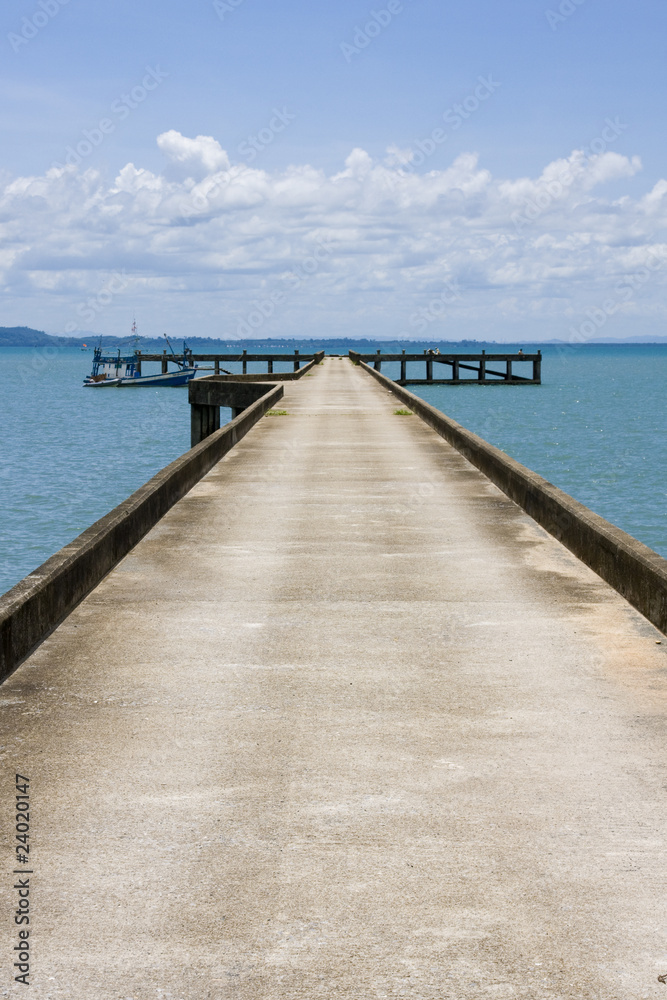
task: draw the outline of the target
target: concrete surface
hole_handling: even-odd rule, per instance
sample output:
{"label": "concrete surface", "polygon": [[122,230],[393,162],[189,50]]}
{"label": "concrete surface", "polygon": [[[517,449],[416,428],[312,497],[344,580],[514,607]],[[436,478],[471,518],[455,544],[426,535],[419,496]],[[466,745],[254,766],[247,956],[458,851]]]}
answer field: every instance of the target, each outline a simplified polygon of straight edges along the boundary
{"label": "concrete surface", "polygon": [[499,449],[453,420],[441,411],[361,361],[361,369],[387,389],[439,434],[504,493],[583,562],[616,590],[646,618],[667,636],[667,559],[611,523]]}
{"label": "concrete surface", "polygon": [[163,469],[125,500],[0,597],[0,681],[4,680],[51,632],[160,519],[179,500],[283,397],[282,387],[264,386],[265,392],[245,409],[223,428],[219,429],[219,407],[208,413],[205,422],[201,413],[191,419],[191,427],[208,423],[206,438]]}
{"label": "concrete surface", "polygon": [[[667,658],[658,632],[416,417],[395,416],[396,399],[345,359],[332,359],[284,393],[289,416],[265,417],[149,534],[1,688],[4,828],[12,836],[14,771],[31,777],[33,849],[33,997],[67,1000],[393,998],[596,998],[618,1000],[665,996],[657,975],[667,972],[667,899],[665,880]],[[12,984],[12,875],[5,875],[1,995],[25,995],[25,986]]]}

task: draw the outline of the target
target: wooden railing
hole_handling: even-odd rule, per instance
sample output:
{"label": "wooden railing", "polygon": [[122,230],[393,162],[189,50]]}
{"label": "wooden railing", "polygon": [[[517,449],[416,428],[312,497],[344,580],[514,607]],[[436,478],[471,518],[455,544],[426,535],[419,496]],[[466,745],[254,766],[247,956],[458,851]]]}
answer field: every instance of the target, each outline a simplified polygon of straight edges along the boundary
{"label": "wooden railing", "polygon": [[215,353],[201,354],[190,352],[178,354],[168,354],[166,350],[159,354],[152,354],[137,352],[139,363],[139,371],[142,362],[161,362],[163,372],[167,371],[168,362],[213,362],[213,366],[210,370],[217,374],[224,373],[224,364],[242,364],[242,374],[247,374],[247,364],[258,362],[267,364],[267,373],[272,375],[274,363],[285,364],[291,364],[294,371],[299,371],[302,364],[319,359],[323,356],[324,352],[319,352],[315,354],[301,354],[297,349],[292,353],[273,353],[249,354],[246,349],[236,354],[219,354]]}
{"label": "wooden railing", "polygon": [[[375,354],[364,354],[350,350],[349,355],[353,362],[372,363],[374,370],[381,371],[382,362],[400,362],[400,376],[396,381],[398,385],[421,384],[480,384],[484,385],[499,384],[526,384],[537,385],[541,384],[541,371],[542,355],[539,351],[535,354],[525,354],[521,351],[514,353],[498,353],[488,354],[484,351],[478,354],[443,354],[433,351],[425,351],[421,353],[408,353],[404,350],[399,354],[384,353],[378,350]],[[408,362],[423,362],[425,366],[425,378],[408,377],[407,366]],[[532,378],[515,372],[514,366],[523,363],[532,364]],[[434,377],[434,365],[443,365],[450,366],[451,370],[449,377]],[[461,371],[473,371],[477,377],[461,378]],[[489,363],[494,364],[500,363],[504,365],[504,371],[488,367]]]}

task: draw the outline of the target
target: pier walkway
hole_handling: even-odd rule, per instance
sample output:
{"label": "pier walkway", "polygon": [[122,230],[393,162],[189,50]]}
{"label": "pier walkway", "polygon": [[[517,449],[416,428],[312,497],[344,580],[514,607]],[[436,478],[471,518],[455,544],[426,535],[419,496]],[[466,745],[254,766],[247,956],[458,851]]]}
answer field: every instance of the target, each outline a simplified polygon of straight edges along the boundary
{"label": "pier walkway", "polygon": [[[10,819],[14,769],[31,777],[34,883],[32,996],[50,1000],[367,1000],[371,998],[617,1000],[667,996],[667,882],[665,869],[667,770],[667,662],[662,635],[415,416],[396,416],[397,400],[347,359],[330,358],[300,382],[285,384],[284,416],[267,416],[159,523],[2,687],[3,808]],[[3,923],[4,995],[22,995],[9,970],[16,929]]]}

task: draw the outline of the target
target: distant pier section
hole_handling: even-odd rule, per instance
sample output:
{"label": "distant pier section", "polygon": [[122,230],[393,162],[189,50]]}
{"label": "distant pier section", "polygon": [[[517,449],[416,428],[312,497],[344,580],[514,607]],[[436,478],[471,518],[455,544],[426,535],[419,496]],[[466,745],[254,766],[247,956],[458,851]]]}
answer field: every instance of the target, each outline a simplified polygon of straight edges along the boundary
{"label": "distant pier section", "polygon": [[267,374],[274,374],[274,363],[292,366],[294,372],[300,371],[302,364],[307,364],[315,360],[320,360],[324,352],[320,352],[316,354],[301,354],[298,349],[291,353],[282,353],[278,352],[257,354],[249,354],[247,350],[243,350],[234,354],[220,354],[214,353],[196,354],[191,351],[179,354],[170,354],[165,350],[160,354],[148,354],[137,351],[140,373],[142,362],[157,362],[162,364],[162,373],[168,370],[167,366],[169,361],[189,363],[213,362],[213,368],[199,370],[211,370],[217,375],[232,372],[225,372],[224,364],[242,364],[242,374],[247,374],[247,367],[249,363],[267,363]]}
{"label": "distant pier section", "polygon": [[[404,350],[399,354],[382,353],[379,349],[376,353],[363,354],[350,350],[349,355],[353,362],[372,363],[375,371],[381,371],[382,363],[400,363],[400,377],[395,381],[400,385],[444,384],[451,385],[485,385],[508,384],[541,385],[542,352],[531,354],[520,351],[516,353],[498,353],[488,354],[484,351],[478,354],[444,354],[431,350],[426,350],[422,353],[408,353]],[[408,363],[422,362],[425,366],[424,377],[416,377],[408,371]],[[525,374],[527,364],[532,364],[532,378]],[[461,371],[474,372],[473,376],[461,377]],[[499,365],[503,365],[503,370],[498,370]],[[521,365],[521,373],[516,369]]]}

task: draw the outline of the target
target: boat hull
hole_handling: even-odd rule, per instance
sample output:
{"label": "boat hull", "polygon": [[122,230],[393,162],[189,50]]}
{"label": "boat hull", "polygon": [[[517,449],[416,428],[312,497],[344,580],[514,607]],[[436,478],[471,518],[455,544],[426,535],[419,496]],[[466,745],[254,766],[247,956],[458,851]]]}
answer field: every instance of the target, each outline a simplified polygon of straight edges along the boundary
{"label": "boat hull", "polygon": [[187,385],[194,376],[196,372],[192,370],[134,377],[103,379],[96,381],[88,380],[84,381],[84,387],[147,387],[160,386],[175,387]]}

